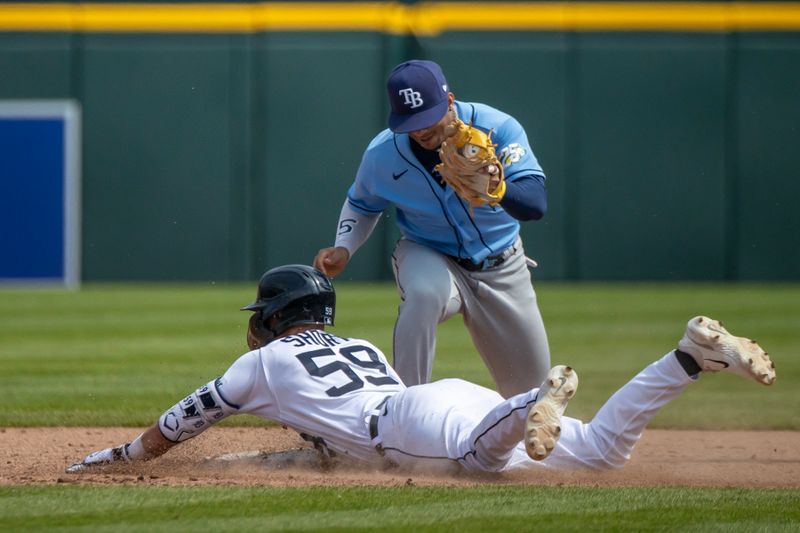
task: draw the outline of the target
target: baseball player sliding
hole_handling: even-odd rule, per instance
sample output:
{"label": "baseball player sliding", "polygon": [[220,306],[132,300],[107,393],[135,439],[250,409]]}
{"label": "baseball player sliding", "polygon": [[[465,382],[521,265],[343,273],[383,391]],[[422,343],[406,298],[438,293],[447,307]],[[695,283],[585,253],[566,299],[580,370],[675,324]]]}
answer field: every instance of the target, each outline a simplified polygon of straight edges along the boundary
{"label": "baseball player sliding", "polygon": [[154,458],[232,414],[251,414],[290,426],[324,454],[345,456],[368,465],[495,472],[519,468],[614,468],[624,466],[644,429],[656,412],[697,380],[699,373],[727,371],[769,386],[775,381],[774,365],[755,341],[733,336],[719,322],[703,317],[691,318],[677,347],[641,371],[607,401],[589,424],[561,415],[579,386],[576,371],[566,366],[554,366],[541,386],[506,399],[489,389],[456,378],[406,388],[379,349],[366,340],[345,338],[325,331],[325,326],[334,324],[335,292],[328,278],[310,266],[290,265],[269,270],[261,277],[255,302],[242,309],[252,311],[247,336],[250,351],[239,358],[221,377],[210,381],[165,411],[154,425],[129,443],[95,452],[66,469],[73,474],[112,464]]}
{"label": "baseball player sliding", "polygon": [[334,246],[319,250],[313,265],[330,277],[338,276],[374,229],[383,211],[396,207],[396,222],[402,235],[392,255],[392,265],[401,301],[393,337],[393,365],[408,386],[429,382],[431,378],[438,324],[460,313],[478,351],[504,398],[527,391],[541,383],[550,368],[549,345],[519,233],[521,221],[540,220],[548,210],[544,173],[535,156],[522,125],[510,115],[484,104],[456,101],[438,63],[414,59],[396,66],[388,77],[387,90],[391,109],[388,126],[369,143],[341,210]]}

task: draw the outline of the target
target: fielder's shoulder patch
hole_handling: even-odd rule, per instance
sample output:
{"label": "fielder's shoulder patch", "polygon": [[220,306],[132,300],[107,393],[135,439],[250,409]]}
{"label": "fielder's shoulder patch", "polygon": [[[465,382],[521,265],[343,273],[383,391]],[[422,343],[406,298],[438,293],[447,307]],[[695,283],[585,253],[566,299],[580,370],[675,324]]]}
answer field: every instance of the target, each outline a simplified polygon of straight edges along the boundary
{"label": "fielder's shoulder patch", "polygon": [[502,165],[506,168],[515,163],[521,160],[526,153],[526,149],[518,143],[512,143],[502,149],[498,155],[498,158]]}

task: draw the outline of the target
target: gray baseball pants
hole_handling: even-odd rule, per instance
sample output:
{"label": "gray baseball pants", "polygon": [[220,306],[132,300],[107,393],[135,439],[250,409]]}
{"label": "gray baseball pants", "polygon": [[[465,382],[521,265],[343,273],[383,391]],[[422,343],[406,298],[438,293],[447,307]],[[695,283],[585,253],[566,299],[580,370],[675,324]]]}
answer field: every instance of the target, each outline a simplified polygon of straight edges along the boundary
{"label": "gray baseball pants", "polygon": [[494,380],[501,395],[507,398],[540,386],[550,368],[550,355],[546,333],[520,239],[516,243],[517,251],[497,267],[481,271],[469,272],[445,255],[407,239],[400,239],[393,254],[393,268],[401,301],[393,339],[394,367],[407,386],[430,382],[436,345],[436,333],[438,325],[460,312],[476,348]]}

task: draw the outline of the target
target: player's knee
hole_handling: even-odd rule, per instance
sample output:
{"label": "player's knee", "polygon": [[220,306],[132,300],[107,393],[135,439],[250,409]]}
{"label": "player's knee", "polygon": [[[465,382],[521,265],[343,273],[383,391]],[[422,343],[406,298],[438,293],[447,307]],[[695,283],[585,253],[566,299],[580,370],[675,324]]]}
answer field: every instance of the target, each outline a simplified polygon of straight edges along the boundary
{"label": "player's knee", "polygon": [[612,450],[607,453],[606,460],[606,469],[619,469],[625,466],[630,459],[630,455],[622,453],[616,450]]}
{"label": "player's knee", "polygon": [[506,450],[505,446],[501,445],[494,447],[486,447],[479,441],[476,446],[466,456],[466,465],[469,469],[492,473],[500,472],[506,469],[512,458],[513,454],[513,450]]}
{"label": "player's knee", "polygon": [[610,448],[599,449],[594,456],[588,459],[591,467],[598,470],[617,470],[623,468],[627,463],[630,457],[613,448],[609,447]]}
{"label": "player's knee", "polygon": [[498,473],[504,470],[510,462],[511,454],[503,458],[480,456],[476,455],[475,459],[480,471],[491,473]]}
{"label": "player's knee", "polygon": [[592,468],[599,470],[617,470],[623,468],[627,462],[627,459],[616,456],[608,456],[606,457],[602,457],[595,459],[592,463]]}
{"label": "player's knee", "polygon": [[237,412],[238,407],[227,403],[220,394],[217,387],[220,379],[211,381],[191,394],[163,413],[159,419],[158,425],[161,432],[166,439],[175,442],[181,442],[198,435],[213,424]]}
{"label": "player's knee", "polygon": [[430,287],[426,285],[418,285],[410,289],[405,291],[403,304],[406,308],[413,309],[413,313],[423,315],[427,314],[436,315],[440,314],[447,304],[449,297],[449,291],[444,291],[437,287]]}
{"label": "player's knee", "polygon": [[587,433],[584,435],[586,450],[584,456],[584,460],[587,466],[594,469],[601,470],[614,470],[619,469],[625,466],[630,458],[630,453],[632,450],[632,445],[627,445],[617,438],[609,437],[604,432],[598,432],[596,427],[592,423],[584,424],[581,428]]}

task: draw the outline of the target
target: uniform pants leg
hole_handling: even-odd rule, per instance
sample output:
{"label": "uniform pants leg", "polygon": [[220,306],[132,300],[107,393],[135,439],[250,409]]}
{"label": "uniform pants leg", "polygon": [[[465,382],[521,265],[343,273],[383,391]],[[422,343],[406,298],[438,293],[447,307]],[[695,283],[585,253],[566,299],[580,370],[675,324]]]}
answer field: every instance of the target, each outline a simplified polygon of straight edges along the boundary
{"label": "uniform pants leg", "polygon": [[547,336],[521,243],[517,241],[518,251],[497,268],[484,271],[468,272],[451,262],[457,284],[463,303],[464,320],[474,343],[496,383],[502,396],[507,398],[540,386],[550,368],[550,354]]}
{"label": "uniform pants leg", "polygon": [[540,385],[550,368],[550,358],[548,340],[520,240],[517,252],[497,268],[476,272],[468,272],[442,254],[414,242],[400,239],[393,255],[393,266],[401,302],[394,331],[393,352],[393,365],[407,386],[430,382],[438,324],[461,312],[474,344],[485,363],[503,398],[526,392]]}
{"label": "uniform pants leg", "polygon": [[461,301],[445,256],[424,246],[402,238],[398,243],[392,257],[395,276],[401,301],[394,331],[393,346],[393,366],[405,384],[410,386],[430,382],[436,343],[437,325],[459,312]]}
{"label": "uniform pants leg", "polygon": [[409,388],[392,397],[387,403],[385,414],[379,418],[378,431],[382,446],[387,458],[405,469],[431,471],[457,471],[463,469],[484,472],[497,472],[506,468],[523,436],[527,409],[535,400],[538,388],[505,400],[496,391],[458,379],[446,379]]}
{"label": "uniform pants leg", "polygon": [[669,352],[665,356],[648,366],[609,398],[590,422],[586,423],[567,417],[562,418],[562,433],[557,446],[548,458],[540,462],[529,460],[523,446],[518,447],[510,464],[510,468],[543,466],[561,469],[589,468],[596,469],[620,468],[629,460],[632,452],[647,425],[661,408],[680,395],[693,380],[679,364],[673,352]]}

